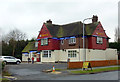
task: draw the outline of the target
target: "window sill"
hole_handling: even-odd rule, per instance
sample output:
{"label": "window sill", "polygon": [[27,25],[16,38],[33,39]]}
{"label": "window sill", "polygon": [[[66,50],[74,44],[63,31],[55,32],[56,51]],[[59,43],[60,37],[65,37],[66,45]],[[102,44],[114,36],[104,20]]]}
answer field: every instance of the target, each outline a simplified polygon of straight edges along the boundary
{"label": "window sill", "polygon": [[73,44],[69,44],[69,46],[75,46],[76,44],[74,42]]}
{"label": "window sill", "polygon": [[46,45],[40,45],[43,46],[48,46],[48,44]]}
{"label": "window sill", "polygon": [[101,45],[104,43],[95,43]]}

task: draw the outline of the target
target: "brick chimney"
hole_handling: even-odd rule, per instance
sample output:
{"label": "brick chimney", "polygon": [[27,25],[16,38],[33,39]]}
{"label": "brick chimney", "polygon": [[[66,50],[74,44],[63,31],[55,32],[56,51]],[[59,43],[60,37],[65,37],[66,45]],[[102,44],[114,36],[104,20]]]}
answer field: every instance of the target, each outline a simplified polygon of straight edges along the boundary
{"label": "brick chimney", "polygon": [[96,15],[97,16],[93,15],[92,19],[92,23],[99,21],[98,20],[98,16]]}
{"label": "brick chimney", "polygon": [[48,21],[45,21],[49,24],[52,24],[52,22],[50,18]]}

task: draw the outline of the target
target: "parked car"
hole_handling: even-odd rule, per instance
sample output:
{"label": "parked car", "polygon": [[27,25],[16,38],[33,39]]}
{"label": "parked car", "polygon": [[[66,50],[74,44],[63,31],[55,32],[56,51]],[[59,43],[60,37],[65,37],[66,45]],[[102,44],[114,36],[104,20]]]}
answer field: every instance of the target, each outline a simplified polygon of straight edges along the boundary
{"label": "parked car", "polygon": [[0,56],[0,61],[4,61],[5,64],[9,63],[13,63],[20,64],[21,62],[21,60],[16,58],[12,56]]}

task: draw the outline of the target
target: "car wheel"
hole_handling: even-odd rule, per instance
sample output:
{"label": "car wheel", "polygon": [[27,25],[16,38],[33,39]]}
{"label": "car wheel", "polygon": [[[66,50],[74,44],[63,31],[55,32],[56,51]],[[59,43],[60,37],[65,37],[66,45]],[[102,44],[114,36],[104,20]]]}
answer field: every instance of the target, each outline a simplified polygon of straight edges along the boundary
{"label": "car wheel", "polygon": [[20,64],[20,62],[18,61],[15,63]]}

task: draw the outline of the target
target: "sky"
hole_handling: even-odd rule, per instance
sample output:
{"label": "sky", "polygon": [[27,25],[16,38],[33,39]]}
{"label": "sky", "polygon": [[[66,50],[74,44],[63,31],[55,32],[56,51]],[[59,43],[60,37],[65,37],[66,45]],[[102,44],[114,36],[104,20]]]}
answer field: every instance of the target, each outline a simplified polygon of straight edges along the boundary
{"label": "sky", "polygon": [[[2,35],[4,35],[8,33],[12,30],[17,29],[24,33],[26,33],[27,38],[30,39],[34,37],[38,38],[37,37],[42,26],[44,22],[45,22],[50,19],[52,20],[53,24],[60,24],[58,25],[66,24],[79,21],[82,21],[87,18],[91,18],[93,15],[97,15],[98,16],[98,20],[102,23],[103,27],[106,31],[106,33],[111,39],[108,41],[113,42],[114,42],[115,28],[119,27],[118,26],[118,4],[119,0],[0,0],[0,30],[2,30]],[[90,20],[88,21],[84,22],[86,23],[90,23],[92,21]]]}

